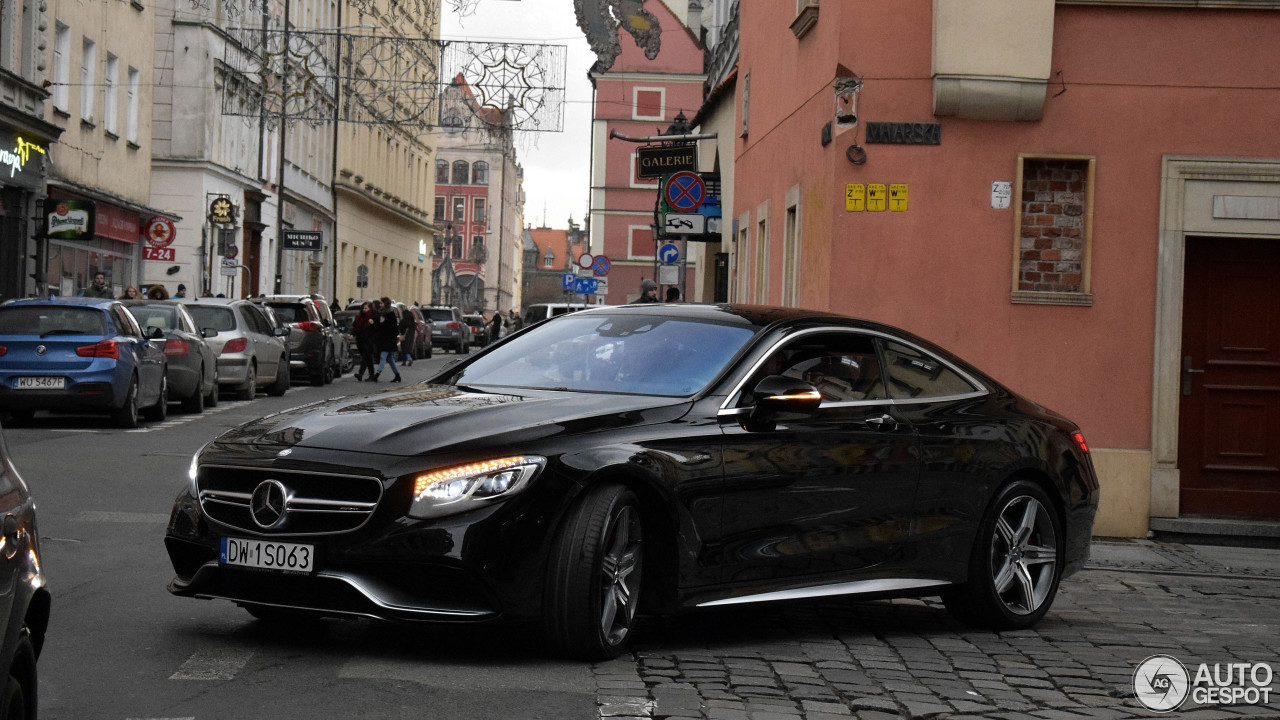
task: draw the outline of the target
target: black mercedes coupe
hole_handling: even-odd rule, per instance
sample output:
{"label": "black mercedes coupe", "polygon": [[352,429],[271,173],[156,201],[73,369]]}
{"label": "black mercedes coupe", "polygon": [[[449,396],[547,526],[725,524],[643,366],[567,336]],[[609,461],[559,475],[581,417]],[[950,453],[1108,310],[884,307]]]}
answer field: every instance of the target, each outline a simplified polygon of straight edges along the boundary
{"label": "black mercedes coupe", "polygon": [[1085,439],[1076,424],[1011,391],[934,344],[892,327],[827,313],[759,306],[652,304],[597,308],[538,323],[452,365],[427,382],[303,406],[248,423],[216,438],[194,456],[188,484],[177,498],[165,543],[177,575],[168,588],[178,596],[229,599],[262,620],[314,615],[436,622],[534,621],[557,653],[587,659],[611,658],[624,650],[641,614],[659,614],[740,603],[837,595],[869,597],[941,595],[948,610],[968,624],[1005,629],[1031,626],[1049,610],[1060,580],[1086,561],[1099,491]]}

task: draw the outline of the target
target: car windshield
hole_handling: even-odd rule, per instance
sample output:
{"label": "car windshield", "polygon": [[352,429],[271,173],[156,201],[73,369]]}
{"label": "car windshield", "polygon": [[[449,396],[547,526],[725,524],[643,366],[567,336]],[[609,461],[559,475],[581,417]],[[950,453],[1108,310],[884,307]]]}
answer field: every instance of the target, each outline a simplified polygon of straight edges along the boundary
{"label": "car windshield", "polygon": [[144,331],[151,327],[156,327],[166,330],[172,329],[177,325],[176,308],[161,306],[130,306],[129,310]]}
{"label": "car windshield", "polygon": [[93,308],[42,306],[0,308],[0,335],[35,335],[43,337],[54,335],[96,335],[101,336],[106,334],[105,317],[103,311]]}
{"label": "car windshield", "polygon": [[282,323],[293,323],[307,321],[309,318],[304,306],[293,304],[283,304],[270,303],[268,304]]}
{"label": "car windshield", "polygon": [[427,311],[429,316],[432,321],[436,321],[445,322],[454,320],[454,316],[451,310],[447,309],[431,309]]}
{"label": "car windshield", "polygon": [[232,331],[236,329],[236,323],[234,315],[231,309],[225,306],[189,305],[187,309],[200,328],[212,328],[219,332]]}
{"label": "car windshield", "polygon": [[571,315],[539,326],[506,342],[459,372],[452,380],[456,385],[604,392],[685,397],[703,389],[750,340],[757,328],[706,321],[650,315],[592,313],[588,315]]}

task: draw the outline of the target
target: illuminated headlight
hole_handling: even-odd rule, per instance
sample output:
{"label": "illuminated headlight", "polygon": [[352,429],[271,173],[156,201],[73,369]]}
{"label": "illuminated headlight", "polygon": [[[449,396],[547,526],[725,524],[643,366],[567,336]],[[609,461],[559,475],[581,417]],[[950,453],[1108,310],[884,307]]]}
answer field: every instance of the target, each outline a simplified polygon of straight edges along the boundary
{"label": "illuminated headlight", "polygon": [[545,458],[537,456],[516,456],[439,469],[415,477],[413,501],[408,515],[424,519],[453,514],[478,507],[496,498],[508,497],[522,491],[545,464]]}
{"label": "illuminated headlight", "polygon": [[188,470],[188,475],[189,487],[193,495],[198,496],[197,479],[198,475],[199,459],[204,450],[208,447],[209,443],[208,442],[193,454]]}

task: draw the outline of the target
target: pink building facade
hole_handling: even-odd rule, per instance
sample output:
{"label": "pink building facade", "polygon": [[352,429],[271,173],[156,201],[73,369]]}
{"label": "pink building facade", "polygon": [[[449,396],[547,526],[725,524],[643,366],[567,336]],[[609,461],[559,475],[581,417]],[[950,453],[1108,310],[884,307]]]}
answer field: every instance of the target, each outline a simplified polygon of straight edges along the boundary
{"label": "pink building facade", "polygon": [[[652,60],[623,29],[618,30],[620,52],[609,69],[590,73],[595,89],[591,194],[590,245],[592,253],[606,255],[612,263],[608,277],[609,293],[598,298],[603,304],[624,304],[638,297],[642,278],[657,278],[654,205],[659,191],[658,180],[639,178],[636,163],[638,144],[610,137],[613,130],[630,137],[656,136],[667,130],[681,110],[690,118],[702,103],[703,75],[703,49],[699,41],[662,1],[645,2],[644,9],[653,14],[662,30],[660,50]],[[683,276],[690,295],[695,285],[699,251],[694,246]]]}
{"label": "pink building facade", "polygon": [[[1151,529],[1185,531],[1201,518],[1248,518],[1273,534],[1280,528],[1280,132],[1280,42],[1280,2],[1226,2],[1210,8],[1175,3],[909,0],[894,2],[741,2],[736,137],[718,142],[735,160],[730,299],[827,309],[897,325],[944,345],[1012,387],[1081,424],[1104,485],[1097,534],[1139,536]],[[609,167],[613,182],[623,182],[626,169],[619,158]],[[606,237],[623,237],[618,222],[606,216]],[[621,86],[609,102],[626,103]]]}

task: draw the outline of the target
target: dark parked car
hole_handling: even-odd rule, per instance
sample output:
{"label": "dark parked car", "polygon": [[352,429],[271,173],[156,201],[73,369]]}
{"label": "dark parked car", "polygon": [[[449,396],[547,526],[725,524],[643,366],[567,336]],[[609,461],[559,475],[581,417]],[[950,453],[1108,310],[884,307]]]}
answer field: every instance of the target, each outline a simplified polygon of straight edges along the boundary
{"label": "dark parked car", "polygon": [[345,335],[347,351],[343,361],[343,373],[351,371],[359,361],[359,352],[353,330],[354,320],[359,311],[342,310],[334,314],[335,323],[339,331]]}
{"label": "dark parked car", "polygon": [[305,295],[290,296],[270,296],[256,300],[272,309],[282,324],[289,329],[288,342],[291,375],[300,374],[308,376],[313,386],[329,384],[340,373],[344,343],[328,309],[322,302]]}
{"label": "dark parked car", "polygon": [[165,542],[176,574],[168,589],[177,595],[230,599],[260,618],[297,613],[445,622],[521,619],[540,622],[551,649],[582,658],[614,657],[626,647],[638,611],[668,613],[693,608],[826,595],[942,595],[948,609],[967,622],[994,628],[1026,628],[1048,612],[1061,579],[1086,561],[1099,492],[1087,446],[1077,425],[1013,392],[944,350],[890,326],[796,309],[721,305],[631,305],[588,310],[545,321],[439,373],[429,383],[331,400],[253,421],[220,436],[196,454],[189,485],[178,496]]}
{"label": "dark parked car", "polygon": [[432,337],[433,327],[431,322],[427,321],[420,308],[413,305],[406,305],[403,309],[413,317],[416,330],[412,352],[415,359],[429,358],[433,357],[433,348]]}
{"label": "dark parked car", "polygon": [[143,329],[160,328],[165,338],[163,349],[166,360],[166,370],[170,399],[180,401],[184,410],[193,413],[202,413],[206,405],[217,406],[219,390],[216,355],[205,339],[217,335],[213,329],[201,330],[182,305],[171,301],[122,301]]}
{"label": "dark parked car", "polygon": [[125,428],[137,427],[140,407],[149,419],[162,420],[167,416],[168,391],[162,330],[156,329],[146,334],[120,301],[97,298],[52,298],[10,301],[0,306],[0,410],[8,409],[15,420],[30,420],[38,409],[109,412],[114,425]]}
{"label": "dark parked car", "polygon": [[0,618],[0,668],[8,680],[0,691],[0,718],[20,720],[37,718],[38,700],[37,663],[45,638],[50,615],[51,595],[47,588],[37,534],[35,505],[27,486],[12,463],[2,435],[0,433],[0,511],[4,517],[3,539],[5,551],[0,556],[0,608],[5,609]]}
{"label": "dark parked car", "polygon": [[437,306],[426,306],[421,308],[424,317],[432,326],[432,342],[434,346],[438,346],[445,350],[452,349],[457,353],[462,354],[469,353],[471,342],[471,332],[463,317],[462,313],[457,307]]}
{"label": "dark parked car", "polygon": [[234,390],[240,400],[253,400],[261,384],[265,384],[269,395],[282,397],[291,385],[288,352],[284,338],[289,335],[289,329],[281,325],[270,308],[257,305],[247,300],[231,299],[193,298],[175,301],[182,303],[201,329],[211,328],[218,333],[208,338],[209,345],[217,354],[219,384],[222,389]]}

